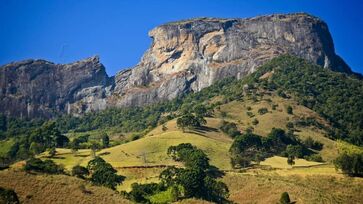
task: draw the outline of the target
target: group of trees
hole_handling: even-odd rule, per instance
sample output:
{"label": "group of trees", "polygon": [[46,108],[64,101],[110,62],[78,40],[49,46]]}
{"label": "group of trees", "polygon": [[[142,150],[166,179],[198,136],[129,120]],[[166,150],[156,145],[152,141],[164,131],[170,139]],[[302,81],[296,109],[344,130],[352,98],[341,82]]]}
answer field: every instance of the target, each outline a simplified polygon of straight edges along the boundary
{"label": "group of trees", "polygon": [[231,162],[233,167],[238,168],[249,166],[253,162],[259,162],[269,156],[278,154],[279,155],[288,157],[288,163],[293,165],[294,158],[319,158],[316,156],[312,156],[313,152],[308,149],[299,139],[294,136],[292,132],[287,133],[282,129],[277,128],[273,128],[267,137],[262,137],[258,135],[254,134],[250,131],[235,137],[234,141],[230,148],[231,156]]}
{"label": "group of trees", "polygon": [[[353,75],[349,75],[332,71],[312,64],[302,59],[290,56],[282,56],[272,60],[261,67],[250,77],[257,83],[263,84],[264,87],[274,90],[283,90],[291,94],[295,95],[299,103],[315,111],[331,123],[334,127],[329,131],[330,137],[336,139],[343,139],[357,145],[363,145],[363,125],[362,121],[363,115],[363,86],[363,80]],[[265,73],[273,70],[274,74],[267,80],[261,80],[258,78]],[[292,113],[292,109],[287,106],[287,112]]]}
{"label": "group of trees", "polygon": [[171,194],[172,200],[167,201],[170,202],[180,199],[189,198],[198,198],[218,203],[222,203],[227,201],[228,194],[229,192],[227,186],[223,183],[216,180],[216,177],[221,175],[215,172],[220,173],[217,168],[210,165],[209,160],[203,151],[188,143],[184,143],[177,146],[170,146],[167,152],[170,157],[177,161],[183,162],[185,167],[185,168],[168,167],[159,175],[161,182],[158,184],[133,184],[131,192],[127,194],[129,198],[138,203],[146,203],[150,201],[149,199],[154,197],[159,194],[167,192]]}
{"label": "group of trees", "polygon": [[338,156],[334,162],[336,168],[341,169],[343,173],[344,173],[351,176],[358,176],[362,177],[363,175],[363,154],[361,153],[351,153],[343,152]]}
{"label": "group of trees", "polygon": [[50,121],[45,123],[41,126],[30,131],[18,138],[13,138],[15,142],[7,153],[0,160],[6,161],[9,163],[16,160],[29,158],[44,151],[48,149],[54,149],[57,147],[64,147],[68,146],[69,139],[60,132],[57,127],[55,123]]}

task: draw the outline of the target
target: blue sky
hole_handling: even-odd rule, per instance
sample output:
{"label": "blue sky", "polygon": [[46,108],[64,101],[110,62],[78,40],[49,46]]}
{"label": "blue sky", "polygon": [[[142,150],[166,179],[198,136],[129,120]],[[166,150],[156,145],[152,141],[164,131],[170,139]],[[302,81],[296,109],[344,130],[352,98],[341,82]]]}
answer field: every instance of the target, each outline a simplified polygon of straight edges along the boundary
{"label": "blue sky", "polygon": [[101,61],[106,67],[108,74],[113,75],[121,69],[134,66],[138,62],[145,50],[149,47],[151,40],[147,34],[149,30],[156,26],[166,22],[195,17],[252,17],[258,15],[277,13],[307,12],[319,17],[327,22],[335,43],[336,52],[349,64],[354,71],[363,73],[363,63],[362,59],[363,39],[362,35],[363,31],[363,1],[359,0],[242,0],[186,0],[178,1],[166,0],[161,1],[121,0],[117,1],[95,0],[32,0],[1,0],[0,11],[0,64],[31,58],[44,59],[58,63],[67,63],[97,54],[101,57]]}

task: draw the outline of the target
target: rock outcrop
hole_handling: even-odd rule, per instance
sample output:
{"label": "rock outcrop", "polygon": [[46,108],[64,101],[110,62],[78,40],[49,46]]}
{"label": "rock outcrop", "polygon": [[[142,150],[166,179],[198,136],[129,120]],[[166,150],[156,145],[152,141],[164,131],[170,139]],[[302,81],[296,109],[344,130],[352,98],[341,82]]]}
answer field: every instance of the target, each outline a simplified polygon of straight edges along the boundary
{"label": "rock outcrop", "polygon": [[6,65],[0,68],[0,112],[11,116],[32,118],[37,117],[51,117],[61,113],[73,113],[84,112],[91,109],[104,109],[106,104],[104,99],[110,94],[107,87],[114,83],[108,78],[104,67],[99,61],[99,57],[92,57],[87,59],[70,64],[61,65],[42,60],[27,60]]}
{"label": "rock outcrop", "polygon": [[286,14],[264,16],[242,19],[227,19],[205,18],[194,19],[170,23],[157,27],[149,32],[153,41],[151,46],[146,52],[138,65],[131,69],[121,71],[113,78],[108,78],[97,58],[93,58],[67,65],[56,65],[43,61],[28,61],[7,65],[0,69],[1,79],[0,85],[2,90],[0,102],[2,112],[11,115],[35,116],[39,114],[44,115],[52,115],[64,112],[78,114],[91,110],[99,110],[108,107],[139,106],[172,99],[183,93],[199,91],[204,88],[223,78],[233,76],[240,78],[255,71],[258,66],[275,57],[282,54],[288,54],[295,55],[332,70],[344,72],[352,72],[346,64],[335,52],[331,35],[326,24],[318,18],[305,14],[298,14]]}

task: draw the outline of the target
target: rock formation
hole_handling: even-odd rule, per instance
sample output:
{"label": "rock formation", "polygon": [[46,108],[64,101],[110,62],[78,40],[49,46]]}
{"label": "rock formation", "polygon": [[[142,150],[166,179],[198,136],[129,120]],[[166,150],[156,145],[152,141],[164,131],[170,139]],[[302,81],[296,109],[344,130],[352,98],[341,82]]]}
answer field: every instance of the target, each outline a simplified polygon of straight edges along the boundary
{"label": "rock formation", "polygon": [[69,113],[78,114],[91,110],[99,110],[107,107],[140,106],[172,99],[183,93],[199,91],[204,88],[223,78],[233,76],[240,78],[255,71],[258,66],[275,57],[282,54],[288,54],[295,55],[332,70],[351,73],[350,69],[340,57],[335,54],[333,42],[326,23],[317,18],[307,14],[298,13],[263,16],[243,19],[228,19],[206,18],[193,19],[165,24],[151,30],[149,34],[153,41],[151,46],[146,52],[138,65],[131,69],[121,71],[113,78],[108,78],[103,67],[95,57],[67,65],[57,65],[43,61],[27,61],[6,65],[0,69],[1,88],[0,111],[10,115],[20,115],[32,117],[39,115],[51,116],[57,113]]}

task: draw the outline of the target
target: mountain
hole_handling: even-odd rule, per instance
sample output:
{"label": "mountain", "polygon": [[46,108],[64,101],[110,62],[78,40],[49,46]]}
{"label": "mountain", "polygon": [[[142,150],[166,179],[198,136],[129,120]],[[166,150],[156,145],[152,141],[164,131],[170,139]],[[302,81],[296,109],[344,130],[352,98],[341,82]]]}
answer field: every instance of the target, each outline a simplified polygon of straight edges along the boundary
{"label": "mountain", "polygon": [[134,68],[121,71],[114,77],[108,77],[103,66],[97,56],[70,64],[58,65],[42,60],[30,60],[12,63],[0,67],[0,111],[9,116],[16,116],[32,118],[37,117],[53,117],[59,114],[66,113],[77,115],[94,110],[101,110],[108,107],[141,106],[172,99],[189,92],[197,92],[219,80],[228,77],[235,77],[240,78],[254,72],[258,66],[277,56],[284,54],[294,55],[329,69],[342,72],[353,73],[349,67],[335,52],[332,38],[326,24],[318,18],[304,13],[295,14],[281,14],[242,19],[231,19],[201,18],[169,23],[155,28],[148,33],[154,42]]}

